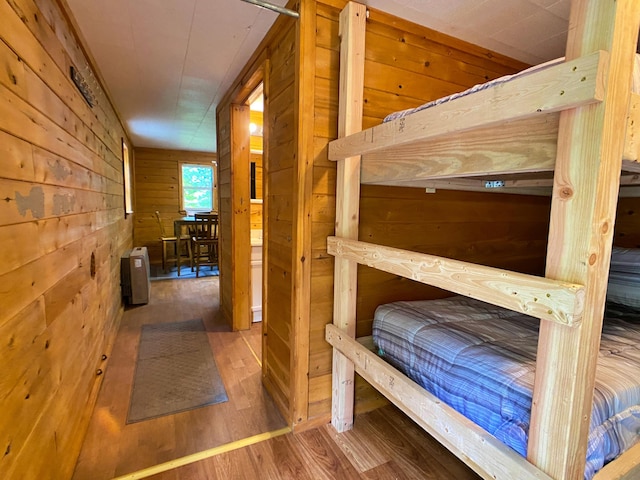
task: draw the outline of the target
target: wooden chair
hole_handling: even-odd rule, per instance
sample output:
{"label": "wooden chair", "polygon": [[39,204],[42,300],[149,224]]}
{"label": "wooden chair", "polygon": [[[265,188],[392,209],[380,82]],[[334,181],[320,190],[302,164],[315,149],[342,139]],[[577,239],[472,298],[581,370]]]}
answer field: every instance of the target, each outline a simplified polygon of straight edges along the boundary
{"label": "wooden chair", "polygon": [[196,269],[196,277],[199,277],[200,266],[208,266],[212,267],[218,265],[218,214],[197,214],[196,212],[195,217],[196,221],[192,239],[194,250],[194,261]]}
{"label": "wooden chair", "polygon": [[[167,263],[175,263],[178,271],[178,275],[180,275],[180,269],[182,254],[182,252],[178,252],[177,245],[178,238],[174,235],[168,235],[166,231],[159,211],[155,211],[155,215],[161,232],[160,240],[162,244],[162,267],[164,272],[167,273]],[[193,262],[193,258],[191,244],[191,240],[189,235],[182,235],[180,239],[186,246],[186,253],[191,265]]]}

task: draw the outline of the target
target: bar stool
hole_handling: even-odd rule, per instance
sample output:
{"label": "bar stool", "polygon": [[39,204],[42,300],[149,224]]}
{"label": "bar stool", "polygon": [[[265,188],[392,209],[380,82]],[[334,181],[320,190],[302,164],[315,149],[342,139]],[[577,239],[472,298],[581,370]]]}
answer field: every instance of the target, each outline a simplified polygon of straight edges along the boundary
{"label": "bar stool", "polygon": [[[175,263],[178,271],[179,276],[181,263],[183,257],[182,252],[178,252],[177,248],[178,238],[174,235],[172,236],[167,234],[159,211],[155,211],[155,215],[161,232],[160,240],[162,245],[162,267],[164,272],[166,273],[168,263]],[[191,243],[189,235],[181,235],[180,240],[186,244],[186,249],[187,259],[192,266],[193,258]]]}
{"label": "bar stool", "polygon": [[218,238],[217,234],[218,224],[218,214],[195,214],[195,224],[194,234],[192,238],[194,249],[194,254],[193,256],[196,269],[196,277],[199,277],[200,267],[207,265],[211,267],[218,265]]}

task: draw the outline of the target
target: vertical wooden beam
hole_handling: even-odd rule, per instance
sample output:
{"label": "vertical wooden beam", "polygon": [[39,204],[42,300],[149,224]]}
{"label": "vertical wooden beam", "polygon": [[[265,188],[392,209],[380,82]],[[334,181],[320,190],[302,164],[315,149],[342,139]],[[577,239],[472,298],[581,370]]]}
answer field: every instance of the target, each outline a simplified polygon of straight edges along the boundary
{"label": "vertical wooden beam", "polygon": [[233,330],[244,330],[250,328],[251,321],[250,308],[250,258],[251,254],[250,237],[250,159],[249,106],[233,104],[231,108],[230,131],[231,141],[231,209],[232,271],[232,306]]}
{"label": "vertical wooden beam", "polygon": [[216,128],[217,156],[218,162],[217,169],[218,175],[217,180],[219,224],[219,298],[222,317],[228,326],[232,328],[232,294],[226,287],[231,285],[233,274],[231,266],[233,260],[231,256],[233,249],[231,233],[231,222],[232,216],[231,211],[231,162],[230,147],[231,143],[230,124],[230,104],[219,105],[216,111]]}
{"label": "vertical wooden beam", "polygon": [[566,111],[561,114],[547,256],[547,277],[585,285],[585,304],[583,322],[574,328],[545,321],[541,323],[528,451],[528,458],[554,479],[582,479],[584,474],[586,448],[592,404],[596,362],[598,355],[614,225],[633,64],[640,19],[640,3],[636,0],[573,0],[566,56],[568,60],[600,50],[610,51],[610,64],[606,80],[604,101],[598,104]]}
{"label": "vertical wooden beam", "polygon": [[[360,131],[362,127],[365,49],[366,7],[350,1],[340,14],[340,81],[338,131],[338,136],[342,137]],[[347,158],[337,163],[336,209],[336,236],[352,239],[358,239],[360,187],[360,156]],[[336,258],[334,273],[334,325],[348,333],[351,337],[355,337],[356,323],[357,278],[357,262],[340,258]],[[354,403],[354,365],[334,348],[333,355],[332,399],[332,425],[339,433],[352,428]]]}
{"label": "vertical wooden beam", "polygon": [[296,94],[295,107],[297,158],[294,164],[294,198],[292,266],[293,270],[292,287],[292,318],[290,407],[293,426],[308,420],[309,378],[309,348],[311,285],[311,211],[313,180],[313,156],[315,69],[316,2],[312,0],[301,0],[299,9],[300,17],[296,23]]}

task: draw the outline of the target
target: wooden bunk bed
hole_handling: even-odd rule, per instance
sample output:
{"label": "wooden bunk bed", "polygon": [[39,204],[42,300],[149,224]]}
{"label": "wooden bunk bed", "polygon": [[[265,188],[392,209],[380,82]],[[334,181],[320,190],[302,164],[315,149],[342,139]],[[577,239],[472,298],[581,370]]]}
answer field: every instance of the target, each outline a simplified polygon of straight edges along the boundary
{"label": "wooden bunk bed", "polygon": [[[596,366],[602,326],[617,199],[623,185],[634,193],[638,163],[638,95],[631,93],[634,57],[640,24],[640,1],[573,0],[565,61],[557,65],[514,79],[497,89],[482,90],[361,132],[366,8],[351,2],[342,12],[340,22],[341,48],[339,138],[329,144],[329,158],[338,162],[335,237],[328,237],[328,252],[335,256],[334,323],[326,328],[326,340],[334,347],[332,424],[339,432],[352,428],[355,371],[484,478],[509,479],[539,478],[583,479]],[[370,350],[365,339],[355,339],[357,264],[362,264],[540,318],[536,373],[526,459],[401,374]],[[551,188],[552,202],[545,277],[537,277],[358,241],[359,192],[361,183],[483,190],[486,182],[522,193],[536,193],[539,188]],[[637,478],[640,473],[640,443],[598,472],[594,478]]]}

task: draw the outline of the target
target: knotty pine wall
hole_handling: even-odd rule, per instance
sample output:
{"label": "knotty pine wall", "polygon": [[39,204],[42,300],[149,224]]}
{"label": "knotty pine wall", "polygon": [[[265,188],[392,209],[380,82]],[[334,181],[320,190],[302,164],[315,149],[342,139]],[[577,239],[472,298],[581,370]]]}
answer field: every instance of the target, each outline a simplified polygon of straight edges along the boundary
{"label": "knotty pine wall", "polygon": [[272,394],[283,404],[287,406],[287,417],[294,417],[292,397],[295,391],[293,384],[295,364],[293,360],[294,318],[292,299],[294,286],[294,253],[296,241],[294,223],[297,141],[295,101],[298,88],[295,57],[297,32],[295,22],[287,21],[287,25],[274,40],[271,49],[268,77],[269,88],[266,97],[266,146],[267,170],[263,173],[266,177],[266,208],[263,212],[267,219],[265,237],[266,241],[267,261],[262,267],[267,269],[266,303],[263,307],[263,315],[267,320],[263,331],[266,335],[266,352],[262,353],[266,366],[263,373]]}
{"label": "knotty pine wall", "polygon": [[[107,366],[101,355],[108,355],[122,315],[119,262],[124,251],[132,246],[132,221],[124,218],[122,138],[126,136],[118,117],[99,85],[89,77],[90,66],[67,18],[54,0],[16,0],[0,2],[0,148],[2,163],[0,170],[0,245],[0,450],[0,479],[70,479],[102,378],[95,373]],[[68,77],[72,64],[88,79],[97,104],[90,109]]]}
{"label": "knotty pine wall", "polygon": [[[161,232],[155,214],[156,210],[160,212],[166,233],[171,235],[174,230],[173,220],[184,216],[184,212],[180,213],[180,174],[180,163],[192,163],[206,165],[216,161],[217,157],[215,153],[145,148],[135,148],[134,189],[135,202],[133,239],[135,246],[147,246],[151,263],[161,264],[162,258],[160,236]],[[217,172],[214,168],[214,182],[217,183]]]}

